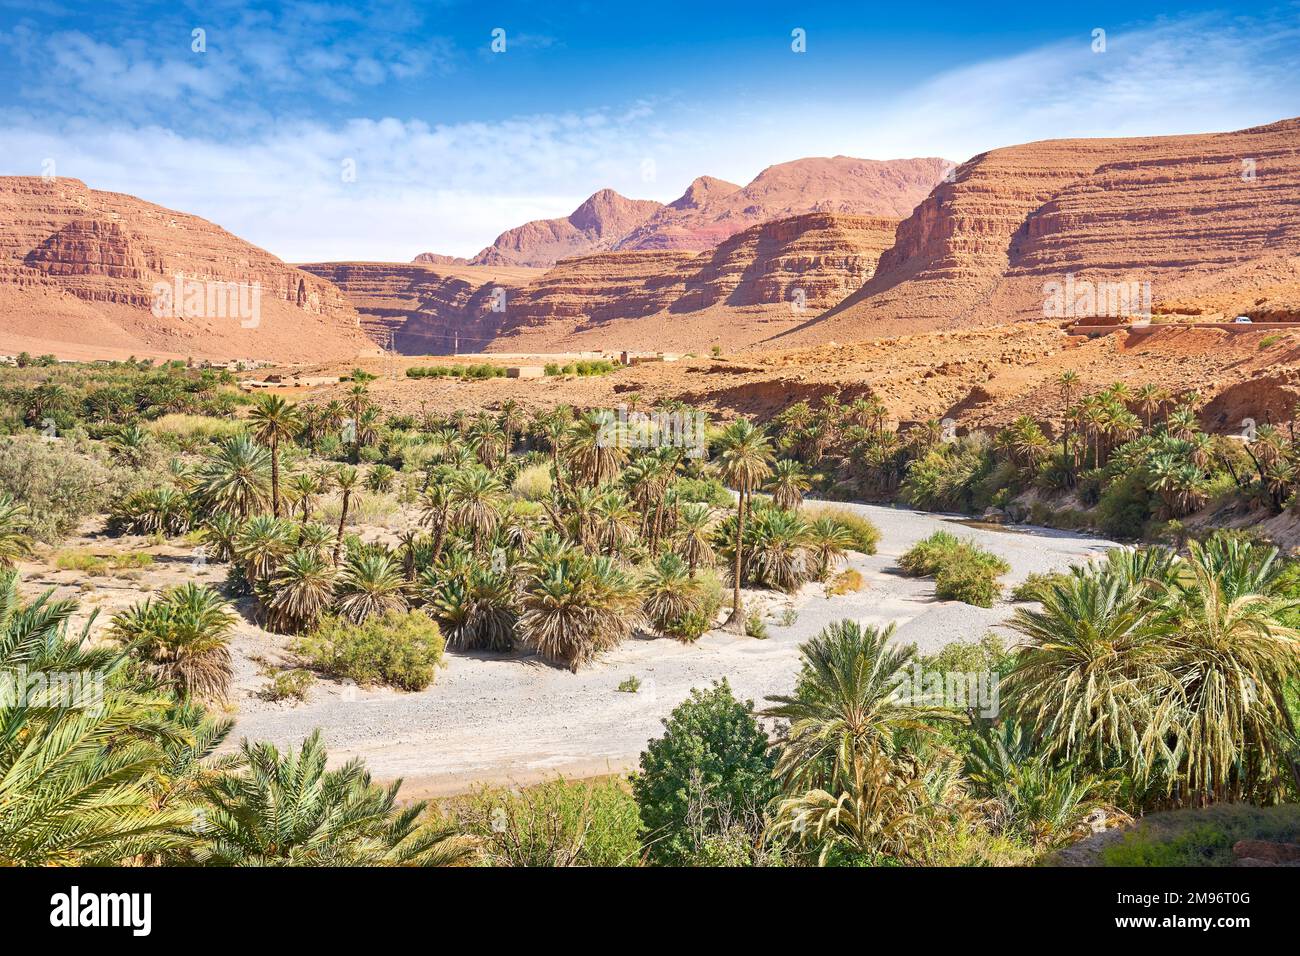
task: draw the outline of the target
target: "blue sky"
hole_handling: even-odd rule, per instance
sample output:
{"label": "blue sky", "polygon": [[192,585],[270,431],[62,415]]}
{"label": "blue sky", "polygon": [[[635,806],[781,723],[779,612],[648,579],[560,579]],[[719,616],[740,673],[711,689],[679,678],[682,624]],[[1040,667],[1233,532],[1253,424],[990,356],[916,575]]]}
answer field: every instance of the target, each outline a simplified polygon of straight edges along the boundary
{"label": "blue sky", "polygon": [[[534,4],[428,3],[32,3],[0,0],[0,174],[39,174],[52,159],[56,173],[202,215],[291,261],[348,258],[405,260],[424,250],[471,255],[503,229],[534,217],[564,215],[593,190],[607,185],[633,197],[672,200],[699,174],[746,182],[767,165],[805,156],[842,154],[874,158],[939,155],[959,162],[997,145],[1064,136],[1161,134],[1240,128],[1300,114],[1300,5],[1092,3],[1013,4],[727,3]],[[791,49],[794,29],[806,31],[806,52]],[[495,29],[504,30],[505,52],[491,50]],[[1105,52],[1093,50],[1095,29],[1105,30]]]}

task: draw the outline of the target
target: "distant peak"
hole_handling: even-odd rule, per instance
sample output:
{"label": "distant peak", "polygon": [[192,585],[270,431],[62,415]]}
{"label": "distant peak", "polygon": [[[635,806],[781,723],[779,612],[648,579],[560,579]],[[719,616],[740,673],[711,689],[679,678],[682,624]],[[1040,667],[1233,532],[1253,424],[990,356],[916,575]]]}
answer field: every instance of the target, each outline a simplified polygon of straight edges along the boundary
{"label": "distant peak", "polygon": [[706,175],[694,179],[681,197],[669,205],[671,208],[680,210],[698,208],[711,200],[740,191],[742,187],[736,184]]}

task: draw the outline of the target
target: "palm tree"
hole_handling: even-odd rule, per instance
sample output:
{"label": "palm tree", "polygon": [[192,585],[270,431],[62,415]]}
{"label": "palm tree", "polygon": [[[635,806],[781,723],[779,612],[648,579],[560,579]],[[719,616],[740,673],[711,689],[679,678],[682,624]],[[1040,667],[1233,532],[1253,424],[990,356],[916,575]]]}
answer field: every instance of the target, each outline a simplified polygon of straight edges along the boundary
{"label": "palm tree", "polygon": [[0,573],[0,682],[10,682],[19,674],[59,672],[66,680],[29,693],[24,701],[0,698],[0,866],[105,865],[164,850],[183,841],[178,829],[191,818],[188,810],[154,807],[148,784],[162,768],[164,752],[159,740],[159,699],[123,688],[117,679],[128,665],[125,654],[89,644],[89,623],[77,634],[66,633],[76,606],[73,601],[51,601],[51,590],[24,607],[19,601],[16,575]]}
{"label": "palm tree", "polygon": [[898,743],[905,736],[930,735],[935,729],[930,721],[947,715],[897,693],[900,684],[915,655],[915,648],[890,646],[894,625],[882,630],[846,620],[831,625],[800,647],[804,668],[794,695],[768,698],[773,705],[763,713],[790,722],[779,747],[775,774],[785,792],[772,825],[773,832],[818,845],[822,864],[840,850],[859,858],[912,857],[928,828],[929,801],[924,788],[922,763]]}
{"label": "palm tree", "polygon": [[110,633],[143,661],[160,680],[176,689],[179,694],[219,700],[226,697],[231,676],[229,636],[237,617],[222,598],[210,588],[189,582],[163,592],[159,600],[147,599],[114,616]]}
{"label": "palm tree", "polygon": [[575,422],[564,450],[564,456],[571,471],[577,479],[590,487],[598,487],[615,479],[628,458],[628,451],[619,434],[611,413],[607,411],[584,412]]}
{"label": "palm tree", "polygon": [[218,512],[210,516],[200,529],[207,554],[219,561],[231,561],[234,557],[238,538],[244,523],[237,517],[226,512]]}
{"label": "palm tree", "polygon": [[558,562],[540,570],[529,583],[523,594],[523,613],[519,622],[520,635],[546,660],[566,665],[574,671],[593,660],[599,653],[616,645],[626,638],[641,621],[640,596],[632,578],[611,559],[579,557]]}
{"label": "palm tree", "polygon": [[391,611],[405,611],[409,605],[404,593],[405,583],[399,568],[390,556],[381,552],[366,551],[349,555],[336,587],[338,609],[340,614],[358,625],[373,615],[382,615]]}
{"label": "palm tree", "polygon": [[343,406],[352,421],[352,461],[354,465],[360,462],[360,450],[362,446],[362,419],[370,404],[368,388],[363,384],[357,383],[349,390]]}
{"label": "palm tree", "polygon": [[481,555],[484,544],[488,537],[494,533],[500,518],[499,509],[505,498],[505,487],[497,476],[484,467],[478,465],[456,473],[452,480],[449,495],[453,519],[472,533],[474,554]]}
{"label": "palm tree", "polygon": [[690,577],[694,579],[698,567],[702,564],[706,566],[711,565],[715,559],[715,553],[712,542],[715,520],[714,512],[708,504],[700,502],[689,502],[681,506],[678,514],[676,550],[686,560]]}
{"label": "palm tree", "polygon": [[733,578],[733,607],[726,626],[737,632],[743,632],[744,616],[740,593],[741,589],[746,508],[748,498],[770,473],[773,455],[769,440],[764,431],[745,419],[738,419],[724,430],[718,442],[718,467],[725,483],[737,491],[738,497]]}
{"label": "palm tree", "polygon": [[820,581],[826,581],[833,567],[844,558],[855,542],[852,536],[844,526],[829,516],[817,517],[809,526],[806,535],[806,546],[811,557],[816,579]]}
{"label": "palm tree", "polygon": [[341,495],[340,514],[332,560],[335,567],[339,564],[343,543],[345,526],[347,521],[352,494],[359,482],[359,474],[356,468],[347,466],[340,466],[335,473],[334,482]]}
{"label": "palm tree", "polygon": [[1285,694],[1300,674],[1300,634],[1279,622],[1279,613],[1296,608],[1295,602],[1282,598],[1277,550],[1222,536],[1204,544],[1192,541],[1180,575],[1162,589],[1170,626],[1167,666],[1179,689],[1177,718],[1172,723],[1181,760],[1177,776],[1186,786],[1186,797],[1199,801],[1248,799],[1271,802],[1285,798],[1287,775],[1295,772],[1292,762],[1296,737]]}
{"label": "palm tree", "polygon": [[509,447],[504,433],[498,424],[491,416],[484,413],[477,417],[469,432],[469,436],[474,445],[478,460],[487,469],[495,468],[508,453]]}
{"label": "palm tree", "polygon": [[268,453],[248,436],[241,434],[222,441],[213,453],[201,463],[196,474],[194,492],[203,508],[210,513],[221,511],[229,512],[243,518],[261,511],[267,505],[271,489],[271,465]]}
{"label": "palm tree", "polygon": [[477,649],[501,652],[513,650],[518,614],[514,583],[509,573],[473,565],[466,574],[440,575],[429,569],[422,578],[421,590],[430,608],[430,612],[444,629],[449,646],[460,649]]}
{"label": "palm tree", "polygon": [[355,759],[332,771],[326,770],[327,754],[317,731],[303,742],[300,751],[281,754],[271,743],[242,743],[242,767],[205,784],[201,790],[209,805],[198,834],[195,859],[202,864],[224,866],[444,866],[463,862],[473,845],[449,830],[420,824],[428,804],[418,800],[400,807],[397,802],[400,780],[383,789],[373,783],[363,764]]}
{"label": "palm tree", "polygon": [[422,499],[422,512],[420,520],[422,525],[429,525],[434,528],[431,552],[432,559],[436,561],[441,554],[451,514],[452,506],[450,471],[446,466],[439,465],[430,469]]}
{"label": "palm tree", "polygon": [[243,525],[234,541],[234,555],[243,564],[245,579],[250,587],[269,580],[281,561],[294,549],[292,527],[286,522],[267,515],[259,515]]}
{"label": "palm tree", "polygon": [[269,447],[271,459],[272,505],[272,516],[280,517],[279,445],[281,441],[291,441],[303,428],[302,418],[296,406],[288,402],[282,396],[266,394],[258,397],[249,415],[252,426],[252,434],[258,441]]}
{"label": "palm tree", "polygon": [[1160,407],[1163,401],[1163,393],[1159,386],[1152,383],[1148,383],[1139,387],[1133,397],[1138,408],[1144,417],[1147,432],[1151,431],[1153,415]]}
{"label": "palm tree", "polygon": [[299,631],[311,628],[332,603],[335,570],[321,550],[300,547],[286,558],[276,572],[271,584],[271,598],[268,605],[269,617],[278,630]]}
{"label": "palm tree", "polygon": [[750,547],[747,569],[753,580],[766,586],[789,592],[797,590],[809,577],[809,528],[803,518],[796,513],[773,507],[759,509],[747,535]]}
{"label": "palm tree", "polygon": [[16,503],[9,494],[0,494],[0,569],[10,569],[14,567],[16,560],[30,554],[32,550],[32,542],[26,531],[29,526],[28,510],[25,506]]}
{"label": "palm tree", "polygon": [[625,547],[635,540],[637,515],[624,492],[618,486],[607,486],[598,493],[593,510],[594,534],[602,551],[611,556],[618,557]]}
{"label": "palm tree", "polygon": [[691,577],[686,563],[676,554],[668,553],[660,556],[647,570],[642,581],[644,615],[652,626],[661,633],[684,637],[680,626],[689,616],[699,614],[702,609],[700,586],[697,580]]}
{"label": "palm tree", "polygon": [[316,498],[323,493],[323,489],[317,476],[307,472],[300,472],[291,476],[288,483],[289,492],[295,499],[300,508],[301,520],[308,523],[311,519],[311,515]]}
{"label": "palm tree", "polygon": [[773,503],[779,508],[793,511],[798,509],[802,502],[804,493],[810,488],[810,482],[802,467],[798,462],[788,459],[776,460],[772,470],[772,474],[764,488],[772,495]]}
{"label": "palm tree", "polygon": [[1161,646],[1168,632],[1153,615],[1150,597],[1152,585],[1147,578],[1136,579],[1121,565],[1110,562],[1073,570],[1063,579],[1045,584],[1040,590],[1041,609],[1018,608],[1010,623],[1027,641],[1006,680],[1005,693],[1011,706],[1046,755],[1077,761],[1096,770],[1121,769],[1141,787],[1149,777],[1164,747],[1163,732],[1171,715],[1177,689],[1171,676],[1160,666]]}
{"label": "palm tree", "polygon": [[502,402],[500,412],[500,426],[504,434],[505,442],[505,454],[509,455],[514,449],[516,436],[524,426],[525,420],[523,411],[517,402],[512,399],[508,399]]}

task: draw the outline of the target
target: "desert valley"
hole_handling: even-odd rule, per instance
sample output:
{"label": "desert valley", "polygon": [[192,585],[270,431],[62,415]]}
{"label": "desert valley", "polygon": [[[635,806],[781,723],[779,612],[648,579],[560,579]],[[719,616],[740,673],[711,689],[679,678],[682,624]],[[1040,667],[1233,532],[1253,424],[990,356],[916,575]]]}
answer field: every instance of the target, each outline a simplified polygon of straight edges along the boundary
{"label": "desert valley", "polygon": [[[808,154],[800,147],[731,183],[701,162],[669,187],[647,172],[645,199],[610,177],[622,118],[546,113],[515,153],[496,143],[464,164],[497,177],[491,204],[451,183],[421,183],[373,210],[352,194],[314,219],[310,203],[263,191],[261,220],[229,192],[231,215],[325,258],[288,262],[235,225],[155,202],[165,189],[118,192],[123,176],[0,175],[0,866],[1272,867],[1300,865],[1300,117],[1192,134],[1046,137],[945,158],[919,142],[882,158]],[[314,99],[334,106],[425,67],[394,55],[365,63]],[[460,176],[452,125],[413,125],[404,135]],[[554,131],[574,127],[592,139],[533,167]],[[272,149],[226,164],[252,183]],[[421,191],[451,211],[422,233]],[[560,217],[551,178],[583,182]],[[692,131],[654,130],[665,157]],[[358,218],[312,240],[339,208]],[[401,124],[351,126],[380,142]],[[171,153],[130,182],[168,176]],[[304,183],[320,170],[294,145]]]}

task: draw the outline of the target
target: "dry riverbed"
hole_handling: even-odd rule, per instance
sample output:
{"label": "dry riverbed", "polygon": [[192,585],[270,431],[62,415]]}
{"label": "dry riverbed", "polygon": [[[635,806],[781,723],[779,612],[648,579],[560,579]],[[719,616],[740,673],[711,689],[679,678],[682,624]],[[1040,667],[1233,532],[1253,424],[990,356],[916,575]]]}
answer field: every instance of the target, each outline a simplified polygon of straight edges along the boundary
{"label": "dry riverbed", "polygon": [[[917,541],[941,527],[971,538],[1008,560],[1007,591],[1031,573],[1062,569],[1103,553],[1114,543],[1084,535],[1040,529],[993,530],[926,513],[872,506],[848,506],[868,516],[882,531],[880,550],[875,556],[854,555],[849,564],[863,574],[867,586],[859,592],[827,598],[820,585],[810,585],[792,599],[765,593],[750,598],[767,603],[768,639],[760,640],[714,631],[690,646],[666,639],[634,639],[578,675],[548,666],[531,657],[451,653],[431,688],[419,693],[366,690],[320,681],[305,705],[272,704],[248,697],[240,701],[236,734],[290,745],[319,726],[336,761],[356,755],[365,759],[376,778],[405,778],[404,792],[411,796],[458,792],[477,782],[529,784],[554,773],[580,777],[634,768],[646,743],[662,731],[661,720],[695,688],[726,677],[738,695],[756,700],[791,690],[798,668],[798,645],[833,620],[851,618],[875,624],[897,623],[897,639],[929,653],[953,641],[976,640],[1008,618],[1014,606],[1004,602],[988,610],[935,599],[931,580],[905,578],[897,573],[897,558]],[[776,623],[786,605],[794,608],[798,617],[790,627]],[[618,685],[632,675],[641,681],[637,693],[619,692]]]}
{"label": "dry riverbed", "polygon": [[[1061,569],[1104,553],[1114,543],[1081,534],[1041,529],[975,527],[955,518],[882,506],[844,505],[869,517],[882,531],[878,555],[853,554],[848,564],[862,573],[866,587],[857,592],[828,597],[820,584],[808,585],[796,596],[747,591],[747,607],[762,609],[770,636],[762,640],[714,631],[689,646],[664,638],[635,638],[578,674],[548,666],[532,656],[449,653],[432,686],[420,693],[406,693],[319,678],[303,703],[265,701],[260,695],[267,683],[265,669],[299,666],[285,636],[269,633],[253,622],[250,601],[244,601],[232,642],[234,676],[229,711],[237,723],[226,749],[243,737],[269,740],[287,748],[320,727],[334,762],[364,757],[376,779],[404,778],[407,796],[460,792],[477,782],[527,784],[550,775],[585,776],[624,771],[635,766],[646,742],[662,732],[661,720],[694,689],[725,677],[738,695],[761,704],[766,696],[790,691],[798,670],[798,645],[835,619],[850,618],[877,625],[897,624],[897,640],[929,653],[951,642],[975,640],[1000,627],[1014,608],[1005,601],[988,610],[935,599],[933,580],[905,578],[897,572],[897,558],[920,539],[941,528],[971,538],[1007,560],[1012,570],[1002,579],[1007,592],[1031,573]],[[227,566],[203,562],[193,544],[107,536],[93,522],[82,534],[42,560],[23,564],[23,583],[29,597],[48,588],[80,602],[77,625],[97,614],[91,635],[102,635],[112,614],[166,587],[190,580],[221,587]],[[94,573],[54,567],[58,552],[109,555],[111,565]],[[390,538],[394,529],[415,519],[400,513],[382,527],[365,527],[364,538]],[[617,689],[630,676],[641,682],[635,694]],[[787,607],[795,611],[794,623],[782,624]]]}

